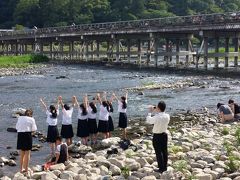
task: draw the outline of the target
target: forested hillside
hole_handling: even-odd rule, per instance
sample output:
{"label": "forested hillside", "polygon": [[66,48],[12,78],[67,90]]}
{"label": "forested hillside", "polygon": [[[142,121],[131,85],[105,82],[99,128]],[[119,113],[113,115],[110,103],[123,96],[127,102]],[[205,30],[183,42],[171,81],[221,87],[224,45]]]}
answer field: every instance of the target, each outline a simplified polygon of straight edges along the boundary
{"label": "forested hillside", "polygon": [[152,18],[182,15],[190,15],[202,13],[214,13],[234,11],[240,10],[240,0],[0,0],[0,28],[10,28],[16,26],[16,24],[22,25],[30,28],[34,26],[41,27],[56,26],[69,25],[73,23],[78,24],[96,22],[116,21],[125,20],[132,20],[144,18]]}

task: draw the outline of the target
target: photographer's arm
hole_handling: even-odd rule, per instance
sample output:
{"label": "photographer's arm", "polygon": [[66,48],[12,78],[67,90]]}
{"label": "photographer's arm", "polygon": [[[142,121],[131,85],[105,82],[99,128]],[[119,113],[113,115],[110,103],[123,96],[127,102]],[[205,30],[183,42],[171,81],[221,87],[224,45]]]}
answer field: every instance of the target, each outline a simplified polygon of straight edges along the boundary
{"label": "photographer's arm", "polygon": [[150,124],[154,124],[156,120],[156,116],[154,116],[152,117],[151,115],[154,110],[154,108],[152,105],[149,109],[149,112],[146,118],[146,122]]}

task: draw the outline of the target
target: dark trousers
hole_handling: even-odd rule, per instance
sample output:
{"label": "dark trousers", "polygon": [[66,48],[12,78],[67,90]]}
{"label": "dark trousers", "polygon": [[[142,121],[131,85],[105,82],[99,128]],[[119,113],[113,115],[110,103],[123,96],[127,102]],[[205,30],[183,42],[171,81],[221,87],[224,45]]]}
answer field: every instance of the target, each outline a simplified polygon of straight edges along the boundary
{"label": "dark trousers", "polygon": [[158,164],[159,170],[161,173],[167,170],[168,154],[168,150],[167,146],[168,142],[168,135],[166,133],[162,133],[160,134],[154,134],[153,137],[153,146],[155,151]]}

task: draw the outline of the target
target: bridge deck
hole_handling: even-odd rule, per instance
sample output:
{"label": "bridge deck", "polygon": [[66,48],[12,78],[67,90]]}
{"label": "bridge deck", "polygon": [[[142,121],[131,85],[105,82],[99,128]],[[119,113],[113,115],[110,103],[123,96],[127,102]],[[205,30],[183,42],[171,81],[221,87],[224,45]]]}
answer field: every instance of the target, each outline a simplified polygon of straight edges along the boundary
{"label": "bridge deck", "polygon": [[131,34],[154,33],[184,33],[189,32],[193,33],[201,31],[229,31],[240,30],[240,12],[233,12],[235,13],[213,14],[209,14],[190,16],[182,16],[163,18],[149,19],[130,21],[111,22],[105,23],[86,24],[69,26],[59,27],[53,27],[37,29],[33,29],[21,31],[5,32],[0,32],[0,40],[28,39],[37,38],[47,38],[59,36],[62,37],[71,37],[89,35],[87,36],[100,35],[123,34]]}

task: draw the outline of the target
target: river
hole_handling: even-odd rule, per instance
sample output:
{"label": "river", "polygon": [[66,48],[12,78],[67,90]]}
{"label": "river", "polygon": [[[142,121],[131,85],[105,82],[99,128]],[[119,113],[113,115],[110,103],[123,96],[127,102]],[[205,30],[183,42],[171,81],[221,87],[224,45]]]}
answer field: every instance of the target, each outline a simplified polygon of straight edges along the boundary
{"label": "river", "polygon": [[[182,110],[199,110],[205,107],[209,108],[213,112],[215,111],[217,102],[227,102],[230,97],[239,102],[240,88],[238,79],[224,78],[217,78],[206,76],[187,76],[176,74],[168,74],[152,72],[139,72],[135,70],[122,70],[112,69],[108,67],[85,66],[75,65],[67,66],[57,65],[48,69],[47,73],[42,75],[29,75],[6,77],[0,78],[0,124],[1,122],[0,131],[0,148],[1,156],[7,156],[10,151],[6,149],[7,145],[12,147],[11,151],[16,149],[16,134],[6,132],[7,127],[13,127],[16,123],[16,119],[11,118],[11,113],[14,108],[33,108],[34,114],[39,131],[46,133],[47,127],[45,114],[39,103],[39,98],[44,97],[48,105],[55,102],[56,96],[62,95],[65,102],[70,102],[72,96],[75,95],[80,99],[86,92],[90,95],[94,95],[98,92],[106,91],[115,93],[121,95],[124,93],[123,89],[139,86],[150,83],[162,83],[167,84],[176,83],[182,81],[192,81],[195,86],[175,89],[164,89],[148,90],[144,91],[144,95],[138,95],[138,92],[129,92],[128,111],[128,116],[132,118],[146,115],[149,104],[155,104],[160,100],[166,101],[167,105],[167,111],[171,113],[176,113]],[[32,152],[31,165],[38,164],[42,164],[49,151],[46,142],[40,152]],[[18,167],[6,167],[3,168],[5,174],[10,175],[17,171]],[[115,111],[113,117],[116,126],[118,115],[116,111],[116,103],[114,103]],[[77,120],[75,110],[73,118],[74,127],[76,128]],[[65,78],[56,79],[60,76],[67,76]],[[42,144],[39,141],[34,143]]]}

